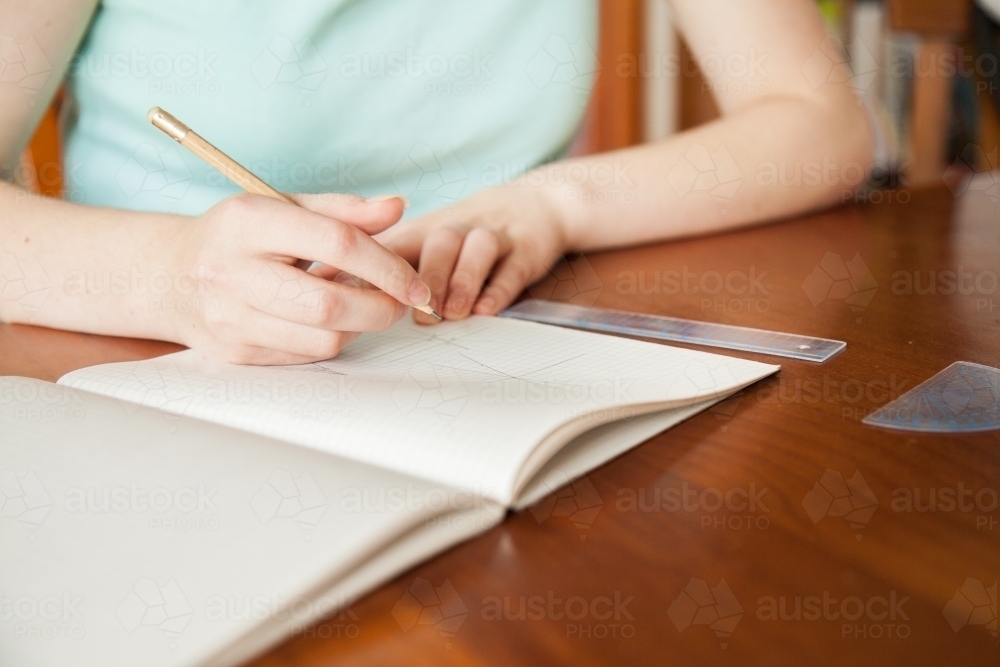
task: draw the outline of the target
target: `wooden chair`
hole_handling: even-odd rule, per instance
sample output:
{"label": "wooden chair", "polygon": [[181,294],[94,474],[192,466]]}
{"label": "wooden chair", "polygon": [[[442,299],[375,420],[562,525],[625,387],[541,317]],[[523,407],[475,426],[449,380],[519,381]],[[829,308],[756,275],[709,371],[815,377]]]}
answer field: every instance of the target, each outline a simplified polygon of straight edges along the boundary
{"label": "wooden chair", "polygon": [[58,117],[63,95],[59,92],[43,117],[22,159],[22,167],[19,171],[21,184],[37,193],[53,197],[61,197],[63,190],[63,179]]}
{"label": "wooden chair", "polygon": [[[909,163],[907,174],[910,184],[916,187],[940,183],[946,166],[946,156],[952,95],[953,79],[947,68],[940,66],[955,56],[957,45],[969,37],[972,7],[971,0],[887,0],[886,5],[891,26],[894,30],[918,33],[920,42],[915,60],[912,93],[912,111],[909,138]],[[984,124],[981,140],[996,147],[996,134],[990,135],[990,124],[995,125],[995,111],[988,96],[981,96],[980,109]],[[982,170],[991,165],[976,165]]]}

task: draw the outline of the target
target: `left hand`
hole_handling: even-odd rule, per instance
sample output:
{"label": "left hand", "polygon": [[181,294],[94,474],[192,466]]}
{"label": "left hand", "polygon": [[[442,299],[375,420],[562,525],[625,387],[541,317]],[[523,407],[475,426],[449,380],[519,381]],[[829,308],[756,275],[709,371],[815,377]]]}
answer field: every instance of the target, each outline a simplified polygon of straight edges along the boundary
{"label": "left hand", "polygon": [[[526,185],[507,184],[482,191],[456,204],[411,221],[401,222],[374,238],[417,268],[420,276],[432,291],[431,305],[446,320],[464,319],[471,314],[495,315],[512,303],[524,288],[543,277],[567,250],[565,229],[551,203],[542,192]],[[431,317],[414,309],[414,320],[423,325],[437,322]]]}

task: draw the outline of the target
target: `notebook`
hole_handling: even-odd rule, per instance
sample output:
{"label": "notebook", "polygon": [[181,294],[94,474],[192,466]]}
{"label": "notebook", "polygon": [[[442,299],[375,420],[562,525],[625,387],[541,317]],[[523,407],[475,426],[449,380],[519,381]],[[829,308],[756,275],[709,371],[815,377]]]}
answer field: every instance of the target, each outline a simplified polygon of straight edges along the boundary
{"label": "notebook", "polygon": [[426,328],[405,320],[386,331],[365,334],[333,360],[298,366],[261,368],[216,364],[190,350],[145,361],[108,364],[71,372],[54,384],[23,378],[0,378],[0,613],[0,658],[0,662],[27,666],[52,664],[178,666],[235,665],[326,616],[429,557],[500,523],[508,510],[526,507],[590,470],[746,386],[777,371],[779,367],[731,357],[509,319],[476,317]]}

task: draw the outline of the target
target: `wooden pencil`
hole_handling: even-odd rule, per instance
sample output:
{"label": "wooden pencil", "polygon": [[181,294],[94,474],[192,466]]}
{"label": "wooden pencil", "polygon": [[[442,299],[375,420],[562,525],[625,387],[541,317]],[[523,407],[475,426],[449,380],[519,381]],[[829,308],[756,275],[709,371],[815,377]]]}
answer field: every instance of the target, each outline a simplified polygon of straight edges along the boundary
{"label": "wooden pencil", "polygon": [[[175,117],[159,107],[152,107],[146,116],[152,124],[224,175],[234,183],[250,193],[266,196],[293,205],[298,205],[295,201],[275,189],[199,135]],[[413,307],[438,319],[443,319],[430,305]],[[307,271],[313,262],[301,259],[294,264],[298,268]]]}

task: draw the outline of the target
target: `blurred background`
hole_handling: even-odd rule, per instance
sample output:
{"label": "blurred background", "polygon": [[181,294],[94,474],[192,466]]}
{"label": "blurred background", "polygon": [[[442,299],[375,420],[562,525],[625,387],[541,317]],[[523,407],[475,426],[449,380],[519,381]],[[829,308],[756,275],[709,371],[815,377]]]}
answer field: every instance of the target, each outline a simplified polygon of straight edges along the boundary
{"label": "blurred background", "polygon": [[[829,31],[828,41],[807,65],[806,75],[826,76],[834,57],[849,63],[853,74],[852,85],[872,112],[879,128],[876,150],[876,166],[868,182],[868,190],[926,187],[944,183],[955,191],[969,172],[997,170],[1000,132],[1000,76],[998,69],[1000,0],[816,0]],[[601,24],[596,85],[572,151],[576,154],[599,152],[661,139],[671,134],[710,121],[718,115],[712,92],[697,63],[673,28],[669,0],[600,0]],[[61,196],[62,186],[58,116],[63,96],[58,94],[22,159],[16,180],[33,191],[50,196]]]}

